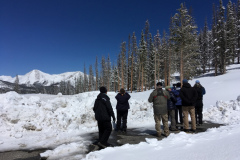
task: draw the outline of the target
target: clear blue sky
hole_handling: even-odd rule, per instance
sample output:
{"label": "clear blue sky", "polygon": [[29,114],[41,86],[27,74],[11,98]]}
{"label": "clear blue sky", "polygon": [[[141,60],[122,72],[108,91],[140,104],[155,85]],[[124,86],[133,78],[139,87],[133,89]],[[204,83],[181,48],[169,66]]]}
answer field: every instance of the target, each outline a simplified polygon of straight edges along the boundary
{"label": "clear blue sky", "polygon": [[[154,36],[158,29],[162,34],[163,30],[168,31],[170,17],[174,15],[182,2],[186,3],[187,8],[192,8],[194,18],[199,28],[203,27],[205,18],[209,19],[209,24],[211,23],[212,13],[212,4],[219,5],[219,0],[187,0],[183,1],[179,0],[0,0],[0,55],[1,59],[0,66],[0,75],[6,75],[10,76],[23,75],[32,70],[37,69],[50,74],[59,74],[64,72],[77,71],[83,71],[85,62],[87,69],[90,64],[94,65],[95,61],[96,55],[100,58],[109,54],[112,61],[120,51],[120,45],[122,41],[127,41],[129,34],[136,32],[138,42],[139,42],[141,30],[145,28],[145,21],[149,19],[150,27],[150,31]],[[226,7],[228,0],[222,1]],[[235,4],[237,0],[232,0]]]}

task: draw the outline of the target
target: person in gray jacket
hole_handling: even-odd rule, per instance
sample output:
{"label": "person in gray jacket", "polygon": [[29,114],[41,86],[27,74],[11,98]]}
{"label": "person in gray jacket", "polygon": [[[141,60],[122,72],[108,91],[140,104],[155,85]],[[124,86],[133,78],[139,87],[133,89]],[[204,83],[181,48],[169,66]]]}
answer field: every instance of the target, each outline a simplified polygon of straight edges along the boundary
{"label": "person in gray jacket", "polygon": [[163,136],[167,136],[166,137],[169,135],[168,118],[167,100],[171,98],[170,97],[169,93],[165,90],[162,89],[162,84],[163,83],[159,82],[157,84],[157,89],[156,89],[151,93],[149,99],[147,100],[151,103],[153,102],[154,117],[155,123],[155,128],[157,132],[157,136],[160,137],[161,137],[161,128],[160,123],[162,118],[162,122],[164,127],[164,132]]}

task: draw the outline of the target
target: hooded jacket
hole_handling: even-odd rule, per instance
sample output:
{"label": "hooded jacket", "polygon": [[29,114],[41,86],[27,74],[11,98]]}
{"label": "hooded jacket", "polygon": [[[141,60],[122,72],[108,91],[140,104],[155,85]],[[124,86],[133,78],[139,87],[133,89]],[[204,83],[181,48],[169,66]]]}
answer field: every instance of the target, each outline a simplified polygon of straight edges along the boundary
{"label": "hooded jacket", "polygon": [[196,90],[194,88],[193,89],[189,83],[183,83],[183,85],[181,89],[180,90],[180,96],[182,100],[182,106],[194,106],[196,105],[196,101],[198,96]]}
{"label": "hooded jacket", "polygon": [[110,98],[104,93],[101,93],[97,96],[97,100],[96,98],[93,110],[95,113],[95,119],[98,121],[111,121],[111,116],[114,120],[115,118],[112,106],[110,102]]}
{"label": "hooded jacket", "polygon": [[116,98],[117,102],[116,109],[119,110],[128,110],[130,108],[128,100],[129,100],[131,96],[127,93],[123,94],[123,95],[119,93],[118,93],[115,98]]}
{"label": "hooded jacket", "polygon": [[[156,115],[162,114],[161,115],[167,114],[167,100],[171,98],[170,97],[169,93],[165,90],[161,89],[163,88],[160,88],[156,89],[151,93],[149,98],[148,100],[151,104],[153,101],[153,105],[154,113]],[[162,95],[158,95],[159,92],[161,92],[164,94]]]}

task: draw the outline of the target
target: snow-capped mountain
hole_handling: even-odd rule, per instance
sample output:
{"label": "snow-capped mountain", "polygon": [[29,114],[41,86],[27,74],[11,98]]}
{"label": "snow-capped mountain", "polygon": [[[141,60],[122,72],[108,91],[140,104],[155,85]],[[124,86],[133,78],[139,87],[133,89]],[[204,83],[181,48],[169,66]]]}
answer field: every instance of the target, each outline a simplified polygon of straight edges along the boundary
{"label": "snow-capped mountain", "polygon": [[[28,73],[24,75],[18,75],[19,80],[19,84],[23,84],[28,85],[26,86],[32,85],[35,83],[41,84],[45,86],[49,86],[53,84],[59,83],[62,81],[68,82],[69,80],[72,85],[76,82],[74,81],[85,74],[79,71],[75,72],[67,72],[60,74],[55,74],[51,75],[43,72],[39,70],[33,70]],[[0,76],[0,80],[7,82],[14,83],[15,83],[16,77],[6,76]]]}

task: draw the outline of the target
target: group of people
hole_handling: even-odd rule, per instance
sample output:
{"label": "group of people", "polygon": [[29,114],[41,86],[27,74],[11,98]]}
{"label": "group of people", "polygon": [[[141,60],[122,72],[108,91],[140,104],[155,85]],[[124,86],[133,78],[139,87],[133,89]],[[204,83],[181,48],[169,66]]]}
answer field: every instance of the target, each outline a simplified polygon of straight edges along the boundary
{"label": "group of people", "polygon": [[[164,91],[162,82],[159,82],[156,84],[157,88],[149,95],[148,101],[153,104],[154,117],[155,123],[155,128],[157,132],[158,137],[164,136],[166,137],[170,134],[169,131],[178,131],[177,124],[183,124],[183,131],[188,132],[196,132],[196,125],[203,125],[202,115],[203,105],[203,96],[206,92],[204,87],[201,85],[199,80],[196,80],[195,85],[192,87],[185,78],[180,84],[180,82],[175,85],[177,86],[166,86]],[[93,108],[98,125],[99,134],[99,138],[98,145],[103,148],[110,146],[108,140],[112,130],[111,118],[112,117],[114,124],[116,120],[111,103],[110,104],[110,99],[107,95],[107,91],[106,87],[100,87],[100,93],[95,101],[94,108]],[[128,110],[130,107],[128,101],[131,96],[122,88],[116,96],[117,103],[116,107],[117,113],[117,121],[115,130],[118,132],[119,131],[126,133],[127,126],[127,122]],[[191,120],[191,130],[189,127],[188,114],[190,114]],[[161,122],[162,120],[164,134],[161,133]],[[168,123],[169,119],[171,122],[170,128]]]}

